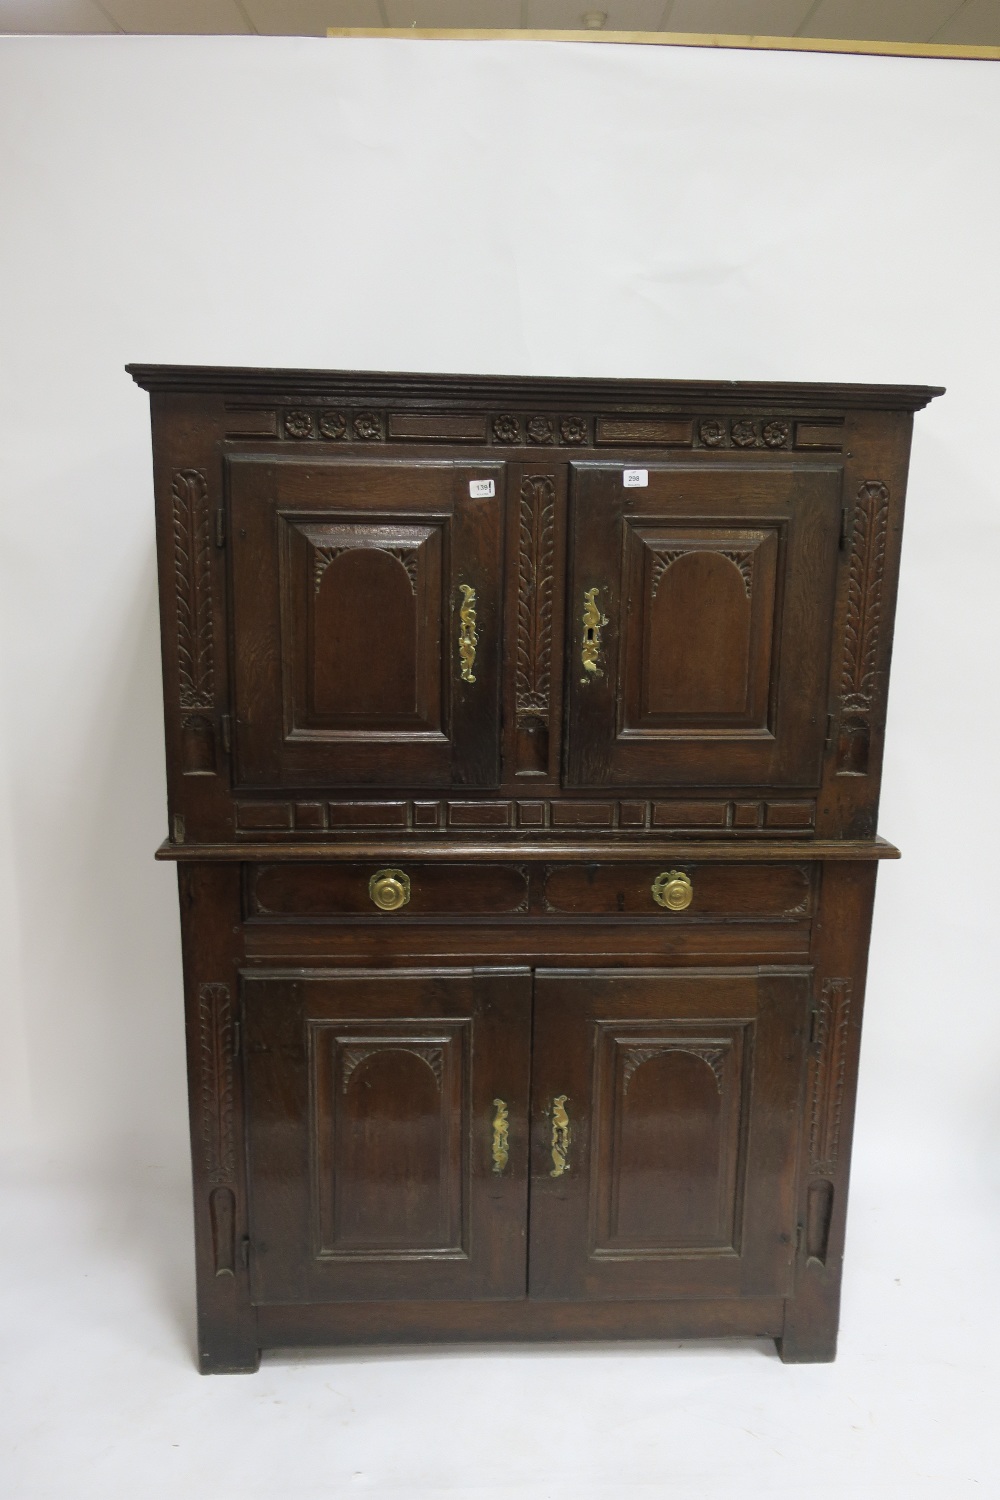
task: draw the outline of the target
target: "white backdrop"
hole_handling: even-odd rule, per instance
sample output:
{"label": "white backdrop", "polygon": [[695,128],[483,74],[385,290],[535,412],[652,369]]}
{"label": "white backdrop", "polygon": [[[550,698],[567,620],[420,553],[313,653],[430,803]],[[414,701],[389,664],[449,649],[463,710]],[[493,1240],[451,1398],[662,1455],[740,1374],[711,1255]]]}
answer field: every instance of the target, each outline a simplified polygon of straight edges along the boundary
{"label": "white backdrop", "polygon": [[[851,1341],[887,1339],[897,1350],[898,1398],[869,1363],[883,1424],[855,1453],[852,1481],[902,1452],[901,1496],[962,1494],[991,1411],[951,1385],[952,1456],[933,1407],[951,1376],[957,1327],[974,1340],[997,1233],[1000,1015],[987,944],[996,926],[997,395],[1000,94],[995,64],[565,45],[112,38],[0,41],[0,495],[3,632],[0,830],[0,1105],[3,1140],[85,1168],[162,1169],[182,1179],[186,1154],[179,951],[173,872],[151,860],[165,827],[147,400],[121,369],[127,360],[546,374],[944,383],[949,394],[916,419],[881,826],[906,855],[880,874],[861,1087],[853,1242],[868,1246],[872,1319]],[[683,1372],[707,1365],[653,1366],[638,1354],[597,1387],[569,1381],[577,1406],[560,1409],[568,1496],[600,1426],[588,1402],[603,1401],[620,1445],[606,1461],[610,1496],[637,1476]],[[101,1424],[147,1382],[125,1330],[105,1361],[125,1384],[66,1460],[71,1477],[31,1495],[135,1495],[137,1474],[108,1474],[109,1453],[134,1453],[147,1496],[247,1494],[233,1450],[214,1429],[199,1476],[173,1490],[156,1448],[106,1446]],[[413,1453],[432,1438],[451,1453],[477,1368],[424,1365],[417,1385],[402,1370],[399,1421],[414,1412]],[[768,1411],[770,1443],[753,1450],[772,1494],[784,1453],[796,1472],[832,1475],[828,1494],[846,1494],[814,1407]],[[348,1459],[323,1446],[350,1421],[322,1406],[307,1368],[299,1454],[320,1453],[349,1486]],[[696,1474],[716,1450],[720,1385],[710,1385],[704,1409],[670,1429]],[[856,1432],[857,1393],[763,1369],[771,1390],[829,1392],[836,1435]],[[919,1361],[906,1376],[902,1324],[924,1327],[932,1287],[940,1309],[931,1383]],[[380,1464],[385,1388],[359,1368],[348,1380]],[[548,1407],[543,1363],[516,1366],[529,1406],[521,1431]],[[914,1255],[929,1235],[910,1300],[894,1303],[895,1256]],[[26,1323],[24,1338],[47,1372],[73,1365]],[[763,1423],[755,1404],[733,1421],[735,1461]],[[544,1450],[525,1450],[518,1500],[533,1498]],[[232,1410],[234,1386],[199,1387],[199,1410]],[[66,1233],[61,1213],[55,1231],[26,1238],[25,1267]],[[167,1344],[182,1387],[191,1363],[157,1324],[143,1341]],[[170,1302],[190,1306],[188,1266],[181,1251]],[[37,1307],[66,1274],[65,1256],[24,1306]],[[109,1280],[106,1307],[120,1307],[130,1271]],[[491,1475],[515,1460],[498,1428]],[[248,1486],[265,1473],[247,1428]],[[166,1242],[163,1216],[133,1261]],[[145,1331],[145,1286],[129,1316]],[[85,1399],[74,1383],[61,1422]]]}
{"label": "white backdrop", "polygon": [[151,862],[165,828],[147,402],[121,369],[126,360],[550,374],[930,382],[949,388],[916,422],[881,826],[906,855],[880,875],[862,1089],[861,1151],[883,1134],[909,1164],[946,1139],[951,1171],[995,1174],[1000,1020],[985,954],[998,890],[988,836],[997,832],[996,686],[998,511],[995,487],[1000,210],[995,184],[1000,98],[991,64],[608,46],[132,38],[8,40],[0,44],[2,243],[0,247],[0,461],[3,543],[3,987],[0,1097],[5,1135],[75,1152],[144,1155],[184,1148],[179,952],[172,871]]}

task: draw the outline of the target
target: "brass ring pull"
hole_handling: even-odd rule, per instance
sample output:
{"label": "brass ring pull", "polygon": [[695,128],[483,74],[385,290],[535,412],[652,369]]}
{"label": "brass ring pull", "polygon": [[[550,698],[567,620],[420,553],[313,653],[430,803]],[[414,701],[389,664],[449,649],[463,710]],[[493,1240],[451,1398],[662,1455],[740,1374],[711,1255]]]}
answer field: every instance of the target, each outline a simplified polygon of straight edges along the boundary
{"label": "brass ring pull", "polygon": [[569,1152],[572,1136],[570,1122],[566,1107],[568,1095],[555,1096],[552,1102],[552,1123],[551,1154],[553,1166],[550,1172],[550,1177],[557,1178],[569,1172]]}
{"label": "brass ring pull", "polygon": [[409,877],[399,869],[383,869],[376,872],[369,881],[369,894],[374,904],[382,911],[395,911],[409,902],[411,890]]}
{"label": "brass ring pull", "polygon": [[651,888],[653,897],[658,905],[672,911],[681,911],[690,906],[693,899],[693,887],[690,877],[685,873],[674,870],[657,875]]}
{"label": "brass ring pull", "polygon": [[495,1175],[502,1175],[508,1163],[509,1157],[509,1135],[508,1106],[502,1098],[494,1098],[493,1103],[496,1111],[493,1121],[493,1132],[492,1151],[493,1165],[492,1170]]}

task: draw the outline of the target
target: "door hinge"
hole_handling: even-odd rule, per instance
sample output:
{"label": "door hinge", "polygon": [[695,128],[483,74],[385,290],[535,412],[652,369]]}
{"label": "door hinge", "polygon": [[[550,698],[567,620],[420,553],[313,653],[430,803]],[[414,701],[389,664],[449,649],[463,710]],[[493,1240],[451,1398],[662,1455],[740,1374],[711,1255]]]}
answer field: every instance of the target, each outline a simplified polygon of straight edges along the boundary
{"label": "door hinge", "polygon": [[241,1242],[241,1260],[243,1268],[248,1270],[250,1262],[251,1244],[249,1235],[244,1235]]}
{"label": "door hinge", "polygon": [[835,715],[832,713],[828,713],[826,723],[826,729],[824,745],[824,749],[829,749],[833,742],[835,729]]}
{"label": "door hinge", "polygon": [[215,517],[215,540],[217,548],[224,548],[226,539],[225,516],[224,508],[220,507],[216,510]]}
{"label": "door hinge", "polygon": [[839,544],[840,549],[843,550],[847,544],[850,527],[850,509],[845,504],[842,508]]}
{"label": "door hinge", "polygon": [[238,1058],[241,1050],[242,1032],[242,1023],[240,1019],[233,1020],[233,1055],[234,1059]]}
{"label": "door hinge", "polygon": [[231,753],[232,743],[231,716],[227,713],[221,715],[221,728],[223,748],[227,755]]}

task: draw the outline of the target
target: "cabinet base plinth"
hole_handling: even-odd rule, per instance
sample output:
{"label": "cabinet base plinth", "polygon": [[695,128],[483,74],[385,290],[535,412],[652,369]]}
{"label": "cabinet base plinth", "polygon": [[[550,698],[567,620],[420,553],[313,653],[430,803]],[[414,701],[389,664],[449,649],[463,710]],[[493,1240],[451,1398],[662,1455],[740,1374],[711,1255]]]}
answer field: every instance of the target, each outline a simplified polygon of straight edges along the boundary
{"label": "cabinet base plinth", "polygon": [[525,1300],[512,1302],[380,1302],[258,1307],[258,1337],[263,1348],[280,1348],[433,1342],[477,1342],[737,1338],[778,1339],[784,1324],[784,1303],[779,1299],[706,1301],[570,1303]]}

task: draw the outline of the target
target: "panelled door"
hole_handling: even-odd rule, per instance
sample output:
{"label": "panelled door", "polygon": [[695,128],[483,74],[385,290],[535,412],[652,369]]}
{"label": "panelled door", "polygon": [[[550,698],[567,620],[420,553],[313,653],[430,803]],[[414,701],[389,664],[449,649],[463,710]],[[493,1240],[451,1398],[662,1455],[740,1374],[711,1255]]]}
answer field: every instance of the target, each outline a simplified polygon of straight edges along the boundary
{"label": "panelled door", "polygon": [[435,461],[367,461],[325,454],[287,459],[240,455],[228,460],[232,579],[235,761],[238,784],[247,788],[496,786],[499,778],[499,673],[502,464]]}
{"label": "panelled door", "polygon": [[539,972],[535,984],[529,1295],[547,1299],[649,1299],[678,1297],[781,1296],[788,1294],[795,1247],[797,1142],[809,995],[809,970]]}
{"label": "panelled door", "polygon": [[573,464],[571,475],[572,540],[566,779],[571,786],[816,785],[826,728],[829,653],[841,516],[841,469],[835,464],[719,460],[633,470],[646,484],[627,489],[622,466]]}
{"label": "panelled door", "polygon": [[250,1180],[253,1296],[258,1303],[398,1299],[518,1298],[525,1294],[527,1199],[527,1132],[531,982],[528,970],[352,971],[308,973],[247,973],[243,980],[245,1075]]}

